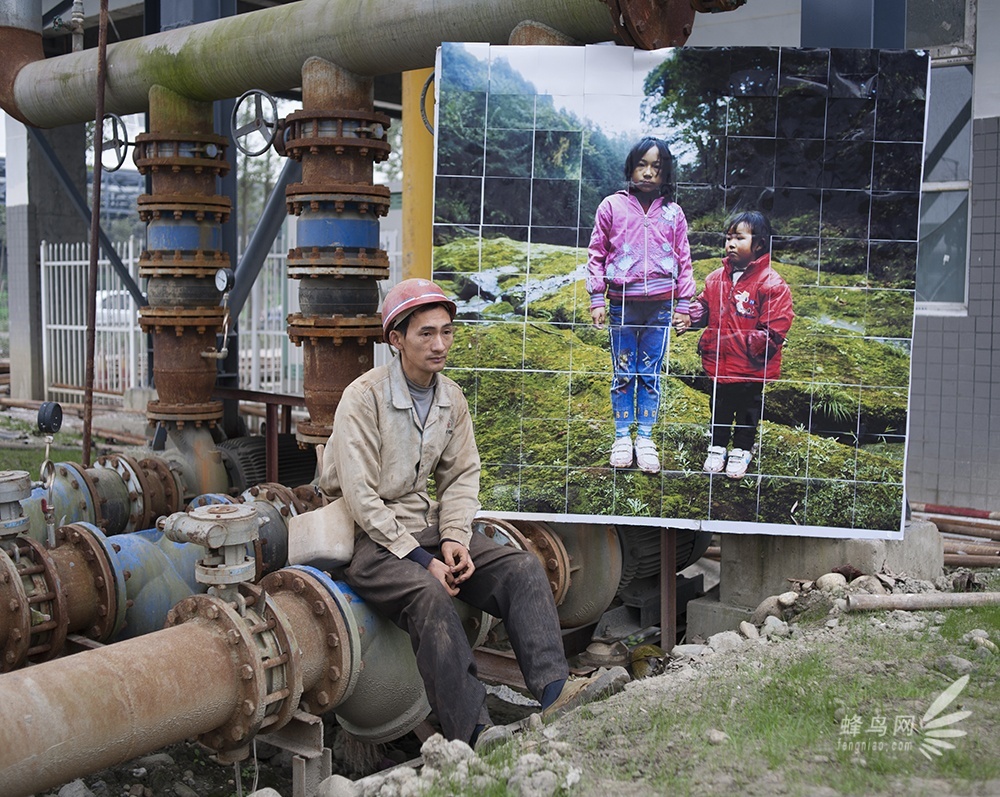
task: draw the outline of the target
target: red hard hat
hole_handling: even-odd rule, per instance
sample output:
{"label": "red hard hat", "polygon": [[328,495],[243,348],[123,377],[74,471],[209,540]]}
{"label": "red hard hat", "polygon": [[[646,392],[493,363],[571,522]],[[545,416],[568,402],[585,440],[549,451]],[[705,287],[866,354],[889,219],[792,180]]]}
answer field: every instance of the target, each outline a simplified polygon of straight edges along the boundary
{"label": "red hard hat", "polygon": [[453,319],[456,315],[457,309],[455,302],[445,294],[439,286],[427,279],[413,278],[402,281],[390,289],[383,302],[382,311],[382,320],[384,336],[387,341],[389,331],[417,308],[431,304],[443,304]]}

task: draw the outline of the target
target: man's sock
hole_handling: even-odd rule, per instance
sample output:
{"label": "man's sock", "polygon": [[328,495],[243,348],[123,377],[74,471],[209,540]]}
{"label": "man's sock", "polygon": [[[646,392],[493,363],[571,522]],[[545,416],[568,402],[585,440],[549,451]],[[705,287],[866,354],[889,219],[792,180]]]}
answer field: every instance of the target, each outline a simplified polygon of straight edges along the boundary
{"label": "man's sock", "polygon": [[566,682],[566,678],[549,683],[544,689],[540,703],[543,710],[552,705],[558,697]]}

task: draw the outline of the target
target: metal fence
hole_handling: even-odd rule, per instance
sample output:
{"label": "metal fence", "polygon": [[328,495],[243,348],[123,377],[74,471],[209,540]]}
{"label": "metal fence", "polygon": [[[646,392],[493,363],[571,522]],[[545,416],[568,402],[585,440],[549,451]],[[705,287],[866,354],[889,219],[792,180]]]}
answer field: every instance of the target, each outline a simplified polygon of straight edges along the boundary
{"label": "metal fence", "polygon": [[[276,240],[239,316],[239,386],[244,389],[299,395],[303,392],[302,350],[288,341],[286,315],[299,311],[297,285],[287,277],[286,252],[295,245],[283,234]],[[89,246],[83,243],[57,244],[41,243],[41,277],[45,400],[81,402],[85,391],[87,274],[89,266]],[[118,403],[128,389],[149,385],[149,337],[138,328],[138,310],[129,292],[123,288],[109,261],[101,258],[98,267],[94,390],[95,402]],[[133,279],[138,280],[139,242],[133,239],[117,247],[118,253]],[[397,230],[387,229],[382,232],[382,246],[389,252],[393,279],[398,281],[400,256]]]}
{"label": "metal fence", "polygon": [[[52,244],[43,242],[41,249],[41,281],[45,399],[68,402],[81,402],[85,390],[87,277],[89,266],[89,244]],[[285,261],[286,243],[280,240],[268,257],[239,318],[240,348],[240,386],[247,389],[296,394],[302,393],[302,351],[290,343],[285,330],[287,313],[297,312],[297,289],[286,276]],[[95,353],[94,400],[116,404],[128,389],[149,385],[149,337],[139,329],[137,306],[106,258],[99,258],[95,323]],[[133,239],[115,248],[133,279],[138,280],[139,243]]]}

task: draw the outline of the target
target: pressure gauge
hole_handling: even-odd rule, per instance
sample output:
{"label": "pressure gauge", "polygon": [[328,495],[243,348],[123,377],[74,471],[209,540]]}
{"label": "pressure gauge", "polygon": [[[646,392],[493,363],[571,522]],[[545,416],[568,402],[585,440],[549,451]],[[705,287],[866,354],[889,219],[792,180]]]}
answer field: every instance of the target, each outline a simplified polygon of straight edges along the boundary
{"label": "pressure gauge", "polygon": [[232,270],[228,268],[220,268],[215,275],[215,285],[218,291],[224,293],[230,291],[234,284],[234,274]]}
{"label": "pressure gauge", "polygon": [[43,434],[55,434],[61,427],[63,416],[61,405],[55,402],[44,402],[39,406],[37,421],[39,429]]}

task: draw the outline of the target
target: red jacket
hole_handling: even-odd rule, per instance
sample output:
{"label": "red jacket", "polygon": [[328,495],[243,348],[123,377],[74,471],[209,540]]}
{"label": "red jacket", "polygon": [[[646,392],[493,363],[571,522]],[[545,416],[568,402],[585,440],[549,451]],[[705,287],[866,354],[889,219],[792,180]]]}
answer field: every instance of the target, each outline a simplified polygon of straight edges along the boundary
{"label": "red jacket", "polygon": [[692,304],[692,322],[708,324],[698,343],[704,369],[710,377],[724,383],[779,379],[782,347],[794,317],[791,293],[783,278],[770,267],[770,255],[765,255],[751,263],[734,284],[733,272],[725,258],[721,267],[707,276],[704,289]]}

